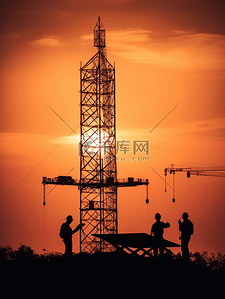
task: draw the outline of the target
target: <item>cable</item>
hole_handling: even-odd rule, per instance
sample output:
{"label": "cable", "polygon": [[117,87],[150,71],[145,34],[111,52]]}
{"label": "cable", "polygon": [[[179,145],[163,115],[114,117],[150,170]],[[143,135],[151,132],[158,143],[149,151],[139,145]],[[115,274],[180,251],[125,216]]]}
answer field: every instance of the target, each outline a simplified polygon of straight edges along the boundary
{"label": "cable", "polygon": [[45,252],[46,251],[45,242],[45,234],[46,228],[45,215],[46,217],[45,212],[45,206],[44,204],[43,217],[43,251]]}
{"label": "cable", "polygon": [[161,121],[157,123],[149,133],[150,133],[164,120],[168,115],[169,117],[169,114],[181,103],[178,103],[168,114],[161,119]]}
{"label": "cable", "polygon": [[[72,133],[76,133],[75,131],[80,125],[77,126],[75,130],[73,130],[59,114],[55,112],[53,108],[52,108],[46,103],[47,106],[62,120],[72,131],[61,143],[57,145],[55,149],[54,149],[40,162],[27,174],[24,178],[11,189],[0,201],[0,203],[15,189],[28,177],[31,173],[47,159],[57,148],[69,138],[72,134]],[[49,194],[51,192],[50,190]]]}
{"label": "cable", "polygon": [[178,195],[179,195],[174,189],[174,188],[169,185],[156,171],[151,167],[150,168],[163,180],[166,184],[167,185]]}
{"label": "cable", "polygon": [[[50,193],[59,185],[55,185],[45,196],[45,198],[48,194],[49,196],[49,192]],[[66,176],[70,174],[73,170],[75,167],[73,167],[66,175]]]}
{"label": "cable", "polygon": [[25,180],[28,176],[42,164],[56,149],[63,143],[72,135],[74,131],[72,131],[68,136],[53,149],[49,154],[34,167],[27,175],[12,188],[0,201],[0,203],[15,189]]}
{"label": "cable", "polygon": [[[43,213],[43,249],[42,249],[45,253],[46,249],[45,244],[45,240],[46,224],[46,214],[45,210],[46,212],[45,208],[46,204],[45,199],[48,194],[54,190],[57,186],[56,184],[46,195],[45,192],[45,185],[44,183],[43,190],[43,204],[44,208]],[[65,175],[67,175],[72,172],[75,167],[74,167]]]}
{"label": "cable", "polygon": [[[76,135],[76,133],[73,129],[60,115],[50,106],[46,103],[45,103],[59,118],[74,132]],[[76,128],[77,129],[79,126]]]}

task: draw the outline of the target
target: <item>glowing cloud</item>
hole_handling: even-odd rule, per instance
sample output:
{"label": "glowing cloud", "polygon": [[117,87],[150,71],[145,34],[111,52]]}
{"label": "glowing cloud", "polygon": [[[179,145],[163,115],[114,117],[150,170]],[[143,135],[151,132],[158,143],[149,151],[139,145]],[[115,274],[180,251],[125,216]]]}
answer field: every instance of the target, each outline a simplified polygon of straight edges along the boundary
{"label": "glowing cloud", "polygon": [[134,62],[169,68],[174,68],[198,70],[225,70],[225,37],[221,35],[209,34],[206,33],[196,34],[184,31],[174,31],[175,36],[159,41],[155,41],[151,36],[151,31],[139,29],[135,30],[129,29],[125,31],[112,31],[107,34],[109,52],[110,52],[125,59],[131,60]]}
{"label": "glowing cloud", "polygon": [[59,41],[60,40],[58,40],[54,38],[45,38],[41,39],[33,41],[33,45],[39,46],[52,47],[57,47],[61,45]]}
{"label": "glowing cloud", "polygon": [[221,117],[222,118],[214,118],[206,120],[197,121],[185,122],[184,123],[179,125],[179,129],[176,125],[176,127],[166,127],[158,128],[157,134],[167,134],[169,133],[175,135],[189,135],[193,137],[195,135],[207,137],[212,137],[216,138],[218,137],[224,139],[225,137],[225,118]]}

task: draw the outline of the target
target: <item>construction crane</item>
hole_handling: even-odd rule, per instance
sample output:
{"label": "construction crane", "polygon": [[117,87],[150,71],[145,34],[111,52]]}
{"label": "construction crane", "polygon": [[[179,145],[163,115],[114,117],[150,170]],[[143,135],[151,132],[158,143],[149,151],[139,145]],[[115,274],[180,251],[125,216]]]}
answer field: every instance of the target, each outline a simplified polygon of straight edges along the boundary
{"label": "construction crane", "polygon": [[96,26],[94,29],[94,45],[97,49],[97,53],[85,64],[80,66],[80,179],[74,179],[70,176],[60,176],[52,178],[43,177],[42,182],[44,189],[44,199],[43,203],[45,206],[45,186],[50,184],[57,185],[66,185],[77,186],[80,192],[80,224],[85,224],[80,231],[80,252],[92,253],[97,252],[107,252],[114,251],[114,247],[109,243],[96,237],[96,234],[118,234],[117,193],[118,187],[129,187],[141,185],[146,185],[147,195],[146,203],[148,203],[148,179],[134,179],[132,176],[122,180],[117,179],[116,134],[116,117],[115,84],[115,67],[107,59],[105,30],[99,16]]}
{"label": "construction crane", "polygon": [[166,180],[167,177],[167,173],[173,174],[173,197],[172,201],[175,202],[175,195],[174,197],[175,189],[175,173],[178,172],[186,172],[187,174],[187,178],[190,178],[191,175],[204,176],[224,177],[225,177],[225,166],[219,166],[199,167],[175,167],[174,164],[170,164],[172,165],[164,169],[165,181],[165,192],[167,191],[166,187],[167,183]]}

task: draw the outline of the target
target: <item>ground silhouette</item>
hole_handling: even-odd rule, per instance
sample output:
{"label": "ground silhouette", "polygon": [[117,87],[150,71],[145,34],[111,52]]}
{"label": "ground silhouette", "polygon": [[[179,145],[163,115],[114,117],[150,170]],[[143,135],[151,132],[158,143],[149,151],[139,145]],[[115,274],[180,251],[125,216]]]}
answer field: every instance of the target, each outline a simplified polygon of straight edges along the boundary
{"label": "ground silhouette", "polygon": [[0,294],[1,298],[8,298],[16,296],[29,296],[33,298],[39,298],[44,295],[48,296],[52,295],[55,298],[67,295],[73,295],[77,298],[88,298],[97,296],[101,298],[116,298],[118,295],[125,298],[137,298],[141,296],[151,297],[153,295],[180,295],[184,297],[192,295],[225,295],[224,281],[225,275],[225,255],[220,254],[208,256],[207,252],[190,254],[191,258],[191,263],[185,263],[182,259],[180,254],[176,255],[172,254],[156,259],[153,257],[136,257],[129,254],[106,253],[84,254],[73,254],[70,260],[65,259],[61,253],[54,253],[37,254],[28,246],[22,245],[16,250],[9,247],[0,247],[0,279],[1,283]]}

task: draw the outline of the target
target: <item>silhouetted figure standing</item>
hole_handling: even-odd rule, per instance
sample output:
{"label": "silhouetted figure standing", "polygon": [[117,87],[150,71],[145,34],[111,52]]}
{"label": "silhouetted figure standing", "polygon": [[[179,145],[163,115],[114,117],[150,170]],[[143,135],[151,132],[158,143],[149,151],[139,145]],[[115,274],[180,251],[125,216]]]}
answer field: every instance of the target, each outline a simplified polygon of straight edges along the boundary
{"label": "silhouetted figure standing", "polygon": [[151,231],[151,235],[155,235],[154,236],[156,240],[156,244],[157,244],[154,248],[154,256],[157,257],[158,253],[158,248],[160,252],[160,256],[164,255],[163,254],[163,250],[164,248],[162,244],[163,240],[164,227],[165,228],[171,227],[169,226],[171,225],[167,222],[165,223],[160,221],[161,217],[162,216],[158,213],[156,213],[155,216],[156,221],[152,226]]}
{"label": "silhouetted figure standing", "polygon": [[178,220],[179,226],[179,230],[181,231],[181,235],[180,237],[181,241],[181,245],[182,257],[184,260],[188,260],[190,259],[189,254],[189,250],[188,246],[191,236],[194,232],[194,228],[193,224],[188,218],[189,216],[187,212],[184,212],[182,215],[183,221],[182,223],[180,219]]}
{"label": "silhouetted figure standing", "polygon": [[71,257],[72,255],[72,235],[78,231],[78,230],[82,228],[82,225],[79,224],[73,231],[71,227],[70,226],[71,222],[72,224],[73,218],[71,215],[68,215],[66,219],[66,222],[61,225],[60,232],[59,234],[61,238],[62,238],[65,245],[65,251],[64,256],[67,257]]}

